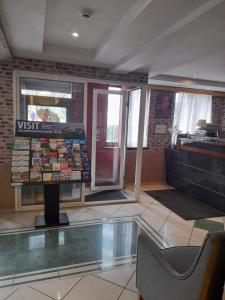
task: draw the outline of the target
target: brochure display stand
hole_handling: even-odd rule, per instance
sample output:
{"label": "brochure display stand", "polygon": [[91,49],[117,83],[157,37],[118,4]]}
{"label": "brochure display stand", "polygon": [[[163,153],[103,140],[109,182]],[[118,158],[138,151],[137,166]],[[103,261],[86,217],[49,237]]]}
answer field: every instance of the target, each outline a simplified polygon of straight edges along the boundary
{"label": "brochure display stand", "polygon": [[71,183],[81,183],[90,181],[90,165],[88,159],[86,142],[84,129],[82,124],[69,123],[35,122],[18,120],[16,124],[16,135],[14,139],[12,162],[12,170],[11,183],[13,186],[30,184],[42,184],[44,188],[44,200],[45,210],[43,216],[36,216],[35,223],[37,228],[62,225],[68,225],[69,221],[67,215],[59,212],[60,184]]}
{"label": "brochure display stand", "polygon": [[40,215],[35,217],[35,226],[36,228],[40,228],[52,226],[57,226],[61,225],[62,226],[69,225],[69,221],[68,217],[66,213],[59,213],[59,197],[60,185],[58,184],[45,184],[44,187],[44,191],[45,209],[44,216]]}

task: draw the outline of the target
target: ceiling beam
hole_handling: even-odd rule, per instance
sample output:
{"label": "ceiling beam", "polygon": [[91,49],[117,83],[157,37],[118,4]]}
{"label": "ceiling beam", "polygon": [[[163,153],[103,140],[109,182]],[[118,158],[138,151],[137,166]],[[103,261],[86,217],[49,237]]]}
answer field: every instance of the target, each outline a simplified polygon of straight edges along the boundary
{"label": "ceiling beam", "polygon": [[[127,72],[131,72],[138,69],[143,67],[143,66],[148,64],[148,60],[143,63],[143,57],[149,58],[152,49],[156,47],[158,43],[171,36],[183,28],[197,19],[225,1],[225,0],[208,0],[203,4],[199,7],[172,25],[160,34],[154,38],[150,40],[146,40],[142,47],[139,47],[130,52],[130,53],[121,59],[112,69],[112,71]],[[156,75],[157,71],[153,74]]]}
{"label": "ceiling beam", "polygon": [[106,37],[105,37],[95,53],[94,57],[96,61],[101,60],[101,56],[106,50],[107,52],[107,47],[109,47],[112,40],[122,33],[121,32],[125,31],[128,26],[144,11],[147,6],[149,6],[152,1],[153,0],[137,0],[130,8],[127,12],[120,20],[110,33],[108,33]]}

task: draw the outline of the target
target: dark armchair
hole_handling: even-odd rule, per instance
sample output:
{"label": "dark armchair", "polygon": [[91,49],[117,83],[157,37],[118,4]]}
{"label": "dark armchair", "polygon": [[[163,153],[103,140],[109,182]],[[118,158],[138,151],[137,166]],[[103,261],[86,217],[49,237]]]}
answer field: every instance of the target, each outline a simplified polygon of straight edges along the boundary
{"label": "dark armchair", "polygon": [[148,237],[144,235],[139,235],[137,262],[137,287],[140,293],[140,299],[149,300],[222,300],[225,272],[225,232],[214,232],[207,235],[202,247],[183,246],[170,248],[162,250]]}

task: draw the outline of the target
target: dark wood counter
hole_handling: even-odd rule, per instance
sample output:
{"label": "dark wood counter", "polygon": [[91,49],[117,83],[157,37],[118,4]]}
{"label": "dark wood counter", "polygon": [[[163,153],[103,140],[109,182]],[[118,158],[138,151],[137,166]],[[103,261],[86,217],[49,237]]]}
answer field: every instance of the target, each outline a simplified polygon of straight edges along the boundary
{"label": "dark wood counter", "polygon": [[196,144],[192,143],[184,146],[179,146],[179,148],[175,150],[170,149],[166,150],[166,173],[167,183],[172,186],[177,188],[182,191],[203,201],[204,201],[218,209],[225,211],[225,145],[210,144],[204,143]]}
{"label": "dark wood counter", "polygon": [[[210,150],[201,148],[199,148],[191,146],[181,145],[183,146],[179,146],[179,149],[183,151],[188,151],[190,152],[202,154],[213,157],[218,157],[225,158],[225,153],[221,151]],[[225,145],[224,148],[225,150]]]}

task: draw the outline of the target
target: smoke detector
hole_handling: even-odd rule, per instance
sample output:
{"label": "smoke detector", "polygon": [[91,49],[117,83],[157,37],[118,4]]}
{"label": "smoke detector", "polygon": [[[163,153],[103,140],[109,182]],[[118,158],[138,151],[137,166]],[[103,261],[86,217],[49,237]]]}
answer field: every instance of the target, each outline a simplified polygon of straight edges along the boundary
{"label": "smoke detector", "polygon": [[90,9],[89,9],[85,8],[87,9],[82,9],[81,12],[81,17],[84,19],[90,19],[93,13],[94,12]]}

